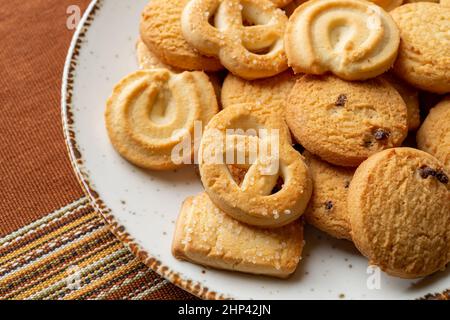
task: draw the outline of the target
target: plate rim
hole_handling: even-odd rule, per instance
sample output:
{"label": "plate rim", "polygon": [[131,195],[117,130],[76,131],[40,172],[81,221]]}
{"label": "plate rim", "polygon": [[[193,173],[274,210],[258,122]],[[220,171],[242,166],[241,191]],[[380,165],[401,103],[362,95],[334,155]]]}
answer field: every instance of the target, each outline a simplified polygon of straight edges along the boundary
{"label": "plate rim", "polygon": [[[213,291],[199,282],[183,277],[168,266],[165,265],[135,241],[135,240],[117,220],[111,210],[101,198],[98,193],[92,186],[89,175],[84,167],[84,162],[82,154],[79,150],[74,129],[73,109],[72,100],[73,96],[74,72],[78,64],[78,59],[83,41],[99,9],[100,10],[104,0],[91,0],[78,24],[71,41],[65,61],[61,85],[61,106],[62,128],[64,135],[64,139],[70,162],[78,182],[87,196],[90,203],[106,222],[109,226],[112,233],[143,263],[159,275],[178,287],[202,299],[218,300],[229,299],[234,299],[231,295]],[[417,299],[436,300],[450,300],[450,289],[440,293],[430,293]]]}
{"label": "plate rim", "polygon": [[112,233],[143,263],[159,275],[178,287],[202,299],[217,300],[232,299],[232,296],[226,294],[213,291],[199,282],[183,277],[178,273],[172,270],[169,266],[165,265],[136,242],[132,236],[126,231],[125,227],[118,222],[111,210],[105,203],[93,187],[88,174],[84,167],[84,162],[82,154],[79,150],[74,129],[73,109],[72,100],[73,96],[74,72],[78,64],[78,59],[83,41],[97,13],[101,8],[104,0],[91,0],[91,1],[78,24],[71,41],[65,62],[62,80],[61,93],[61,113],[64,138],[65,143],[69,156],[69,160],[78,182],[87,196],[90,203],[106,222],[109,226]]}

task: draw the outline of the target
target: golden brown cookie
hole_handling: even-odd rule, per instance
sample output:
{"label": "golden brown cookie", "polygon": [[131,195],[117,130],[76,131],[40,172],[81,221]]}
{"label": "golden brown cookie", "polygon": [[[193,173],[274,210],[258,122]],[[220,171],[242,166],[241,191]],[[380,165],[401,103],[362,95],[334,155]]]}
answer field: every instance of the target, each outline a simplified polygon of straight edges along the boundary
{"label": "golden brown cookie", "polygon": [[[206,191],[216,205],[237,220],[252,225],[270,228],[279,227],[290,223],[302,215],[308,203],[312,190],[312,183],[309,171],[300,154],[292,148],[289,131],[283,120],[274,112],[249,105],[234,105],[223,110],[211,120],[204,132],[199,152],[201,180]],[[234,180],[227,165],[232,164],[246,165],[248,170],[243,181],[240,185]],[[284,180],[280,190],[273,192],[280,178]],[[243,155],[241,163],[236,152]],[[252,150],[256,151],[251,161]]]}
{"label": "golden brown cookie", "polygon": [[390,11],[402,5],[403,1],[404,0],[370,0],[370,2],[372,2],[381,7],[385,10],[388,11]]}
{"label": "golden brown cookie", "polygon": [[448,170],[450,170],[450,98],[449,96],[432,109],[421,127],[417,134],[417,140],[418,148],[431,154],[441,161],[445,165]]}
{"label": "golden brown cookie", "polygon": [[435,3],[423,2],[407,4],[397,8],[390,13],[399,27],[402,41],[399,50],[399,54],[394,66],[394,70],[397,76],[405,80],[414,86],[421,89],[437,93],[443,93],[450,92],[450,7],[440,5]]}
{"label": "golden brown cookie", "polygon": [[195,197],[190,197],[184,201],[177,223],[172,248],[173,255],[179,259],[215,268],[285,278],[295,271],[300,260],[303,247],[303,222],[297,221],[280,228],[268,230],[250,226],[233,219],[215,206],[205,192]]}
{"label": "golden brown cookie", "polygon": [[268,0],[191,0],[186,6],[183,12],[181,21],[182,31],[185,38],[190,44],[205,55],[218,57],[225,68],[236,75],[249,80],[270,77],[285,71],[288,67],[284,46],[284,33],[287,22],[287,18],[284,12],[276,7]]}
{"label": "golden brown cookie", "polygon": [[357,166],[371,155],[385,149],[400,146],[408,133],[407,120],[407,111],[404,101],[396,90],[385,80],[377,78],[362,82],[349,82],[332,75],[322,76],[307,75],[299,79],[293,89],[289,98],[286,110],[286,120],[296,140],[310,152],[335,165],[348,166]]}
{"label": "golden brown cookie", "polygon": [[222,104],[223,108],[238,104],[247,103],[278,111],[282,114],[284,114],[286,99],[289,95],[294,85],[297,78],[291,71],[287,71],[279,75],[270,78],[250,81],[239,78],[230,73],[226,78],[223,84],[221,95],[222,95]]}
{"label": "golden brown cookie", "polygon": [[374,155],[364,162],[356,171],[350,186],[348,197],[348,209],[350,216],[353,241],[361,252],[370,260],[369,264],[378,266],[384,271],[394,276],[405,278],[416,278],[425,276],[444,269],[450,258],[450,186],[448,180],[449,172],[445,171],[442,163],[432,156],[420,150],[408,148],[397,148],[384,151]]}
{"label": "golden brown cookie", "polygon": [[159,60],[166,64],[176,68],[187,70],[193,70],[216,71],[223,68],[217,59],[205,56],[199,53],[187,43],[182,34],[180,21],[182,12],[184,7],[190,0],[151,0],[142,13],[140,28],[141,38],[151,52],[157,56]]}
{"label": "golden brown cookie", "polygon": [[387,73],[382,76],[386,80],[395,88],[402,97],[406,105],[408,114],[408,127],[410,131],[416,131],[420,126],[421,121],[420,116],[419,95],[417,90],[395,76],[391,73]]}
{"label": "golden brown cookie", "polygon": [[393,64],[396,58],[400,40],[399,30],[389,14],[379,7],[367,1],[357,0],[312,0],[306,2],[296,9],[294,13],[290,16],[285,35],[286,51],[289,65],[293,68],[296,73],[323,74],[330,72],[346,80],[363,80],[375,77],[387,71]]}
{"label": "golden brown cookie", "polygon": [[313,192],[307,209],[304,215],[308,223],[338,239],[344,239],[351,240],[349,215],[347,209],[347,199],[348,189],[354,173],[355,169],[336,166],[329,164],[307,151],[303,153],[305,160],[310,169],[313,181]]}
{"label": "golden brown cookie", "polygon": [[[163,63],[156,55],[151,52],[143,42],[139,39],[136,46],[136,52],[138,63],[140,69],[154,69],[163,68],[168,70],[174,73],[182,73],[183,70],[175,68]],[[206,73],[207,74],[214,89],[217,99],[218,104],[221,105],[220,96],[221,98],[222,83],[222,79],[219,73],[213,72]]]}
{"label": "golden brown cookie", "polygon": [[143,41],[139,39],[136,45],[136,54],[138,62],[140,69],[156,69],[163,68],[175,73],[179,73],[183,71],[183,70],[175,68],[163,63],[152,51],[150,51]]}
{"label": "golden brown cookie", "polygon": [[183,164],[173,157],[174,148],[181,145],[185,141],[190,142],[191,149],[189,154],[175,155],[181,157],[185,156],[189,162],[194,154],[194,126],[196,121],[200,121],[205,126],[218,110],[217,103],[213,88],[206,74],[202,72],[184,72],[180,74],[174,74],[165,69],[154,69],[152,70],[141,70],[128,75],[116,85],[111,96],[108,100],[105,115],[106,125],[110,139],[114,147],[125,159],[142,168],[157,170],[166,170],[175,168]]}

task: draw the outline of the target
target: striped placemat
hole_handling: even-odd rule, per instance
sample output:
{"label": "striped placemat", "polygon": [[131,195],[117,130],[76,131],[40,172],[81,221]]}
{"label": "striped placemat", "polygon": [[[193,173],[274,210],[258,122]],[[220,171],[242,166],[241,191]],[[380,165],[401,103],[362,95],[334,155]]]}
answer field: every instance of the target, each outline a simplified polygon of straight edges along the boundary
{"label": "striped placemat", "polygon": [[158,276],[135,258],[125,246],[114,237],[101,217],[93,210],[86,197],[83,197],[0,239],[0,297],[4,299],[123,299],[130,300],[153,299],[190,299],[192,296],[177,288]]}

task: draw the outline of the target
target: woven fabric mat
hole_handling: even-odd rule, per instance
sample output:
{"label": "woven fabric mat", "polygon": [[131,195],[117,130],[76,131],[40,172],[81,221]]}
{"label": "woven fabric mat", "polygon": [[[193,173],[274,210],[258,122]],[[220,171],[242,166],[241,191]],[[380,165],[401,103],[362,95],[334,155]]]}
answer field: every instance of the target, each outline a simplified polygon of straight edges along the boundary
{"label": "woven fabric mat", "polygon": [[83,11],[88,6],[89,0],[35,0],[31,1],[11,0],[0,5],[0,104],[1,108],[0,129],[0,291],[0,299],[194,299],[194,297],[164,280],[137,260],[124,245],[114,237],[101,217],[93,210],[77,181],[69,162],[62,130],[60,111],[60,95],[61,79],[65,58],[73,32],[67,26],[68,8],[75,4]]}

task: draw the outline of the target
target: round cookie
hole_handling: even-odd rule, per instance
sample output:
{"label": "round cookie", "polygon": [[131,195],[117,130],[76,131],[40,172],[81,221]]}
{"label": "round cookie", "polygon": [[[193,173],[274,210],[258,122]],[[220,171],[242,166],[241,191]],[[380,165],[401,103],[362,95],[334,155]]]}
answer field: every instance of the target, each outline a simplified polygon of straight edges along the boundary
{"label": "round cookie", "polygon": [[145,8],[142,14],[140,26],[140,32],[142,40],[153,53],[164,63],[176,68],[187,70],[193,70],[216,71],[223,68],[218,59],[204,56],[190,46],[184,38],[182,33],[180,20],[183,8],[190,0],[152,0]]}
{"label": "round cookie", "polygon": [[[138,63],[140,69],[157,69],[161,68],[166,69],[174,73],[182,73],[183,70],[175,68],[163,63],[155,54],[149,50],[143,41],[139,39],[136,46],[136,52]],[[220,101],[222,86],[222,80],[221,76],[217,73],[209,72],[207,74],[216,94],[218,104],[220,107],[221,101]]]}
{"label": "round cookie", "polygon": [[153,52],[149,50],[145,43],[140,39],[139,39],[136,45],[136,53],[138,64],[140,69],[152,69],[163,68],[175,73],[179,73],[183,71],[182,70],[174,68],[168,65],[163,63]]}
{"label": "round cookie", "polygon": [[354,169],[336,166],[334,166],[320,159],[309,152],[304,152],[305,161],[309,167],[313,181],[313,192],[308,206],[304,215],[308,223],[338,239],[344,239],[351,240],[349,218],[347,208],[347,199],[348,189],[354,173]]}
{"label": "round cookie", "polygon": [[418,88],[437,93],[443,93],[450,92],[450,7],[428,2],[419,2],[404,5],[397,8],[390,12],[395,21],[400,29],[401,41],[398,58],[395,63],[394,68],[394,72],[401,78]]}
{"label": "round cookie", "polygon": [[359,0],[311,0],[300,5],[290,17],[285,34],[285,44],[288,63],[296,73],[303,73],[320,75],[330,72],[345,80],[365,80],[382,74],[392,66],[396,58],[400,41],[399,30],[390,15],[380,7],[367,1]]}
{"label": "round cookie", "polygon": [[289,95],[294,85],[297,78],[291,71],[287,71],[279,75],[265,79],[250,81],[242,79],[230,73],[225,79],[222,89],[221,96],[222,104],[223,108],[238,104],[248,103],[266,108],[274,109],[283,114],[284,114],[286,99]]}
{"label": "round cookie", "polygon": [[286,109],[286,120],[296,140],[310,152],[335,165],[348,166],[357,166],[371,155],[385,149],[400,146],[408,133],[407,120],[407,110],[404,102],[399,93],[385,80],[377,78],[362,82],[350,82],[342,80],[332,75],[321,76],[305,75],[297,81],[289,97]]}
{"label": "round cookie", "polygon": [[348,196],[348,210],[350,217],[353,241],[362,254],[370,260],[370,264],[378,266],[390,275],[406,278],[416,278],[426,276],[443,269],[450,260],[450,187],[448,180],[449,173],[444,171],[443,164],[432,156],[420,150],[409,148],[396,148],[383,151],[371,157],[357,169],[350,185]]}
{"label": "round cookie", "polygon": [[418,148],[431,154],[441,161],[446,166],[447,170],[450,170],[450,97],[448,97],[434,107],[430,112],[417,134],[417,140]]}
{"label": "round cookie", "polygon": [[403,99],[406,105],[408,114],[408,127],[410,131],[417,130],[420,126],[421,123],[420,112],[419,94],[416,89],[410,86],[410,85],[399,79],[390,73],[387,73],[382,76],[386,80],[396,89]]}

